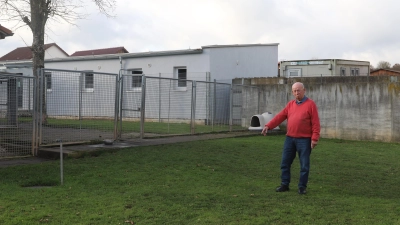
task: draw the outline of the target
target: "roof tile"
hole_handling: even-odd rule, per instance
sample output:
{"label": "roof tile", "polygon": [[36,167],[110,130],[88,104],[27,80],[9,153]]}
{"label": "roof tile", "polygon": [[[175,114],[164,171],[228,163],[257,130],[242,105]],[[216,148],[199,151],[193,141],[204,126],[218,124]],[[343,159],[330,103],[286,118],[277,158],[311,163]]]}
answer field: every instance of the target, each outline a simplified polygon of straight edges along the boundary
{"label": "roof tile", "polygon": [[[31,60],[33,57],[31,49],[31,46],[26,46],[28,47],[20,47],[8,53],[0,58],[0,61],[15,60]],[[54,43],[44,44],[44,50],[46,50],[51,47],[54,46],[55,46],[58,48],[68,56],[68,54],[56,44]]]}
{"label": "roof tile", "polygon": [[81,51],[77,51],[70,56],[81,56],[96,55],[113,54],[126,53],[130,53],[123,47],[114,47],[112,48],[98,49]]}
{"label": "roof tile", "polygon": [[8,36],[12,36],[13,35],[12,31],[0,25],[0,39],[3,39]]}

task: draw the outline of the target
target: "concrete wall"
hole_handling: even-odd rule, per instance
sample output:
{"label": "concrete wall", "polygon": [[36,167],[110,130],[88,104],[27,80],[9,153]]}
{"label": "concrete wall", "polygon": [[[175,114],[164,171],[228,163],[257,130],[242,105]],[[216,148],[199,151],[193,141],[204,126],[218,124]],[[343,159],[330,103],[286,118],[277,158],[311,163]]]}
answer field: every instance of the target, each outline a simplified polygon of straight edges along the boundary
{"label": "concrete wall", "polygon": [[[261,99],[261,108],[263,112],[270,112],[276,115],[293,97],[291,94],[291,85],[295,82],[299,81],[304,83],[306,87],[306,95],[315,101],[318,108],[321,124],[321,137],[355,140],[369,140],[389,142],[400,142],[400,80],[395,77],[331,77],[309,78],[285,79],[287,78],[262,79],[254,78],[246,80],[246,83],[260,85],[263,90],[263,99]],[[247,116],[251,120],[251,114]]]}

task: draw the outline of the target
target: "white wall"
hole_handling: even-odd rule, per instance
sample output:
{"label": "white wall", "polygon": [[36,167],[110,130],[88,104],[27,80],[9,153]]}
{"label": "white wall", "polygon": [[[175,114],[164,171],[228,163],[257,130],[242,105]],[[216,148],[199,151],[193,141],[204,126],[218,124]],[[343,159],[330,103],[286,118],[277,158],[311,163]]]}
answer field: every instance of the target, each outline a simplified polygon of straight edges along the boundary
{"label": "white wall", "polygon": [[45,50],[45,59],[56,58],[61,58],[68,57],[68,55],[67,55],[57,47],[56,46],[53,46],[49,47],[49,48]]}
{"label": "white wall", "polygon": [[237,47],[233,46],[219,47],[205,47],[204,52],[210,55],[211,78],[217,80],[231,83],[231,80],[235,78],[258,77],[276,77],[278,74],[278,44],[273,44],[271,45],[246,45]]}
{"label": "white wall", "polygon": [[[149,76],[158,76],[161,72],[163,77],[173,78],[174,67],[186,67],[188,76],[187,77],[188,80],[205,80],[205,75],[210,69],[208,55],[202,54],[185,54],[183,55],[159,56],[135,58],[122,58],[122,69],[126,70],[133,69],[142,69],[143,73]],[[121,69],[121,65],[119,59],[114,57],[110,59],[74,61],[59,61],[53,62],[49,61],[45,62],[45,67],[51,69],[57,69],[76,70],[80,71],[87,70],[91,70],[95,72],[112,73],[118,74],[119,70]]]}

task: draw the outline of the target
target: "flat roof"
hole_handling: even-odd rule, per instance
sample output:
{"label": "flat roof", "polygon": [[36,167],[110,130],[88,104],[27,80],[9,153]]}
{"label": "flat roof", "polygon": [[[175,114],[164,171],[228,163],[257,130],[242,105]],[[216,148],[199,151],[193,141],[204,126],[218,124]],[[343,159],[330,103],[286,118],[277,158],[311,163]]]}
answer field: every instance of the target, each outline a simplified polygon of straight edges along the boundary
{"label": "flat roof", "polygon": [[203,50],[201,49],[188,49],[186,50],[180,50],[162,51],[158,51],[152,52],[154,51],[145,52],[133,53],[113,54],[99,55],[83,56],[79,56],[62,58],[58,58],[46,59],[45,62],[51,62],[72,61],[76,61],[97,60],[114,59],[118,59],[121,57],[122,59],[129,58],[151,57],[158,56],[180,55],[189,54],[198,54],[203,52]]}
{"label": "flat roof", "polygon": [[[220,48],[241,47],[274,46],[278,46],[280,43],[272,43],[268,44],[244,44],[222,45],[216,45],[202,46],[201,48],[195,49],[174,50],[162,51],[153,51],[145,52],[131,53],[95,55],[75,56],[71,56],[63,58],[57,58],[45,59],[45,63],[54,62],[78,61],[99,60],[116,59],[123,58],[121,59],[146,57],[163,56],[181,55],[192,54],[199,54],[203,53],[203,49],[212,48]],[[19,64],[22,62],[14,61],[4,61],[0,63],[9,64]]]}
{"label": "flat roof", "polygon": [[244,47],[261,46],[277,46],[280,44],[278,43],[270,43],[268,44],[240,44],[224,45],[216,45],[202,46],[202,48],[220,48],[237,47]]}
{"label": "flat roof", "polygon": [[295,62],[310,61],[327,61],[334,60],[339,61],[337,60],[346,61],[361,62],[368,62],[369,64],[369,61],[352,60],[343,59],[309,59],[305,60],[284,60],[279,62]]}

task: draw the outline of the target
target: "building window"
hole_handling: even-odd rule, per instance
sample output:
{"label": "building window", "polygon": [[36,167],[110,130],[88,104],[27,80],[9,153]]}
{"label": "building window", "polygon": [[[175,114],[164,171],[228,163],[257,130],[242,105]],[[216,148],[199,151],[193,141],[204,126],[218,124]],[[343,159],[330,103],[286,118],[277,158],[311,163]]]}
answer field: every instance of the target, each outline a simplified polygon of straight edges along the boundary
{"label": "building window", "polygon": [[359,76],[359,68],[351,68],[351,76]]}
{"label": "building window", "polygon": [[178,67],[174,69],[174,78],[177,79],[176,89],[179,90],[187,90],[187,71],[186,67]]}
{"label": "building window", "polygon": [[131,70],[131,74],[133,75],[131,78],[131,89],[136,89],[141,88],[142,84],[142,76],[143,72],[142,69],[134,69],[136,70]]}
{"label": "building window", "polygon": [[88,71],[88,72],[83,73],[82,80],[83,78],[83,88],[85,92],[93,92],[94,88],[94,76],[93,72],[89,71],[91,72]]}
{"label": "building window", "polygon": [[185,67],[185,69],[181,68],[183,69],[179,69],[177,70],[178,76],[178,87],[185,87],[187,86],[186,82],[187,78],[187,71]]}
{"label": "building window", "polygon": [[288,77],[301,77],[301,69],[288,69],[288,73],[287,71]]}
{"label": "building window", "polygon": [[342,67],[340,69],[340,76],[346,76],[346,68]]}
{"label": "building window", "polygon": [[51,91],[52,87],[52,74],[50,73],[45,73],[46,85],[46,89],[47,91]]}
{"label": "building window", "polygon": [[18,80],[17,78],[17,88],[18,108],[22,108],[23,106],[23,80],[19,78]]}

